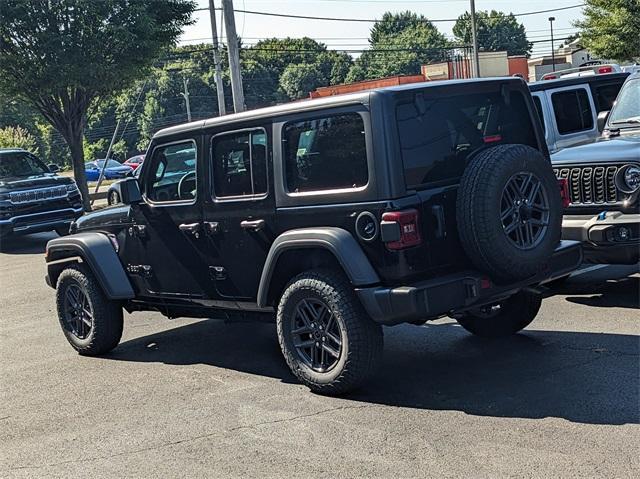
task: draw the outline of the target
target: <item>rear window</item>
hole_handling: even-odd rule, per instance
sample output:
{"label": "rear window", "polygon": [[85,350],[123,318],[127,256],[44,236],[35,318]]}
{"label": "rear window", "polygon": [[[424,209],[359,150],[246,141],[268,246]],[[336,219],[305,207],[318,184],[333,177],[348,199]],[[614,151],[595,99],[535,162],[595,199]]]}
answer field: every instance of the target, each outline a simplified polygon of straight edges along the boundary
{"label": "rear window", "polygon": [[588,94],[584,88],[578,89],[552,93],[552,103],[559,134],[567,134],[590,130],[594,127],[592,110],[589,101]]}
{"label": "rear window", "polygon": [[500,92],[488,94],[473,94],[444,97],[398,104],[396,112],[401,152],[404,167],[406,187],[410,189],[417,188],[424,184],[459,178],[465,169],[467,157],[481,148],[501,143],[518,143],[538,147],[530,115],[523,94],[519,92],[510,92],[508,98],[508,106]]}

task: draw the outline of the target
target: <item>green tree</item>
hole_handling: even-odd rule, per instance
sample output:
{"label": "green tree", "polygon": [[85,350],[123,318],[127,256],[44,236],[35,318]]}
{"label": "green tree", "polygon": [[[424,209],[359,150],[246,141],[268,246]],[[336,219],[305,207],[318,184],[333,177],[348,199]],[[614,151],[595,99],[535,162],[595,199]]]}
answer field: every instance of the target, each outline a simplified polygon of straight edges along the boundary
{"label": "green tree", "polygon": [[[524,25],[518,22],[514,15],[492,10],[491,12],[481,11],[476,12],[476,20],[478,44],[479,48],[489,51],[506,51],[510,55],[528,55],[532,48],[532,43],[528,41]],[[472,43],[471,21],[469,12],[464,12],[457,20],[453,28],[453,32],[458,41],[468,44]]]}
{"label": "green tree", "polygon": [[602,58],[609,58],[621,61],[640,61],[640,0],[585,0],[586,6],[584,10],[584,20],[575,22],[574,25],[581,29],[580,35],[582,45],[596,55]]}
{"label": "green tree", "polygon": [[75,178],[83,195],[85,209],[89,210],[90,206],[84,166],[83,135],[89,110],[98,100],[130,86],[147,73],[152,64],[177,40],[184,26],[190,23],[191,14],[196,5],[190,0],[2,0],[2,20],[0,24],[0,91],[29,101],[56,129],[64,138],[70,149]]}
{"label": "green tree", "polygon": [[21,148],[34,153],[38,153],[37,141],[36,138],[25,129],[21,127],[17,127],[7,126],[9,127],[0,128],[0,148]]}
{"label": "green tree", "polygon": [[315,65],[311,64],[292,64],[287,67],[280,78],[280,85],[289,98],[294,99],[300,99],[308,97],[310,91],[314,90],[320,86],[326,85],[327,80]]}
{"label": "green tree", "polygon": [[347,81],[358,81],[396,75],[411,75],[420,73],[420,67],[424,64],[445,60],[448,55],[447,49],[451,46],[445,37],[426,17],[409,12],[393,14],[386,12],[381,21],[376,23],[372,28],[370,42],[371,48],[362,54],[351,68],[347,76]]}

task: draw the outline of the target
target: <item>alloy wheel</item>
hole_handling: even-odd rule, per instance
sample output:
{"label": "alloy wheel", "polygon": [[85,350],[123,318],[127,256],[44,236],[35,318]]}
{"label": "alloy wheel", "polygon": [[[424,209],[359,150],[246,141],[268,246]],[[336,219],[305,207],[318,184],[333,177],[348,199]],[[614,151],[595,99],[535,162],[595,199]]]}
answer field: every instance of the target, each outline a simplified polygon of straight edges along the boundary
{"label": "alloy wheel", "polygon": [[86,339],[90,334],[93,327],[93,311],[88,298],[83,289],[78,284],[71,284],[66,288],[63,307],[64,326],[67,331],[80,339]]}
{"label": "alloy wheel", "polygon": [[503,189],[501,200],[500,217],[504,233],[512,244],[523,250],[535,248],[544,238],[549,224],[549,202],[543,184],[536,175],[526,172],[521,172],[513,175]]}
{"label": "alloy wheel", "polygon": [[299,302],[294,310],[291,334],[296,352],[303,362],[315,372],[326,372],[332,369],[338,362],[342,354],[343,336],[340,320],[322,300],[308,298]]}

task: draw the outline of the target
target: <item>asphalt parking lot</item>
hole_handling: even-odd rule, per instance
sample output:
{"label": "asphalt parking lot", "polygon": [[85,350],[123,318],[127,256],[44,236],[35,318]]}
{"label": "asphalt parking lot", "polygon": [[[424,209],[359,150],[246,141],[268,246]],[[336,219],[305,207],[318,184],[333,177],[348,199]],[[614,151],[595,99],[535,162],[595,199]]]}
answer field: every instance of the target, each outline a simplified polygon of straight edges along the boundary
{"label": "asphalt parking lot", "polygon": [[474,338],[448,319],[424,327],[406,326],[385,329],[385,365],[369,388],[344,398],[330,398],[314,395],[293,380],[281,356],[272,323],[172,320],[150,313],[127,314],[122,344],[105,358],[80,358],[65,341],[56,320],[53,291],[44,284],[43,244],[54,235],[41,234],[6,243],[0,256],[0,477],[345,477],[366,476],[389,477],[636,477],[640,466],[640,335],[640,276],[635,267],[601,267],[582,270],[545,301],[539,317],[526,331],[508,340],[490,341]]}

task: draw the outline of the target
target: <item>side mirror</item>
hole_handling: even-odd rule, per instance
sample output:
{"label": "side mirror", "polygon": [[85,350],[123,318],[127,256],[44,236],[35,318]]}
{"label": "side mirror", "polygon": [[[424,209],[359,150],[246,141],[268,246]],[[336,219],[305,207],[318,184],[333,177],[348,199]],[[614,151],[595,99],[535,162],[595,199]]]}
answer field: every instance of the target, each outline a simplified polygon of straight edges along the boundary
{"label": "side mirror", "polygon": [[127,178],[117,183],[120,189],[120,195],[122,203],[128,205],[137,204],[142,201],[142,197],[139,184],[137,178]]}
{"label": "side mirror", "polygon": [[47,165],[47,167],[51,173],[58,173],[60,170],[59,166],[56,164],[52,164],[54,163]]}
{"label": "side mirror", "polygon": [[599,132],[601,133],[604,129],[605,126],[607,122],[608,117],[610,113],[610,111],[602,111],[598,113],[597,120],[597,127]]}

